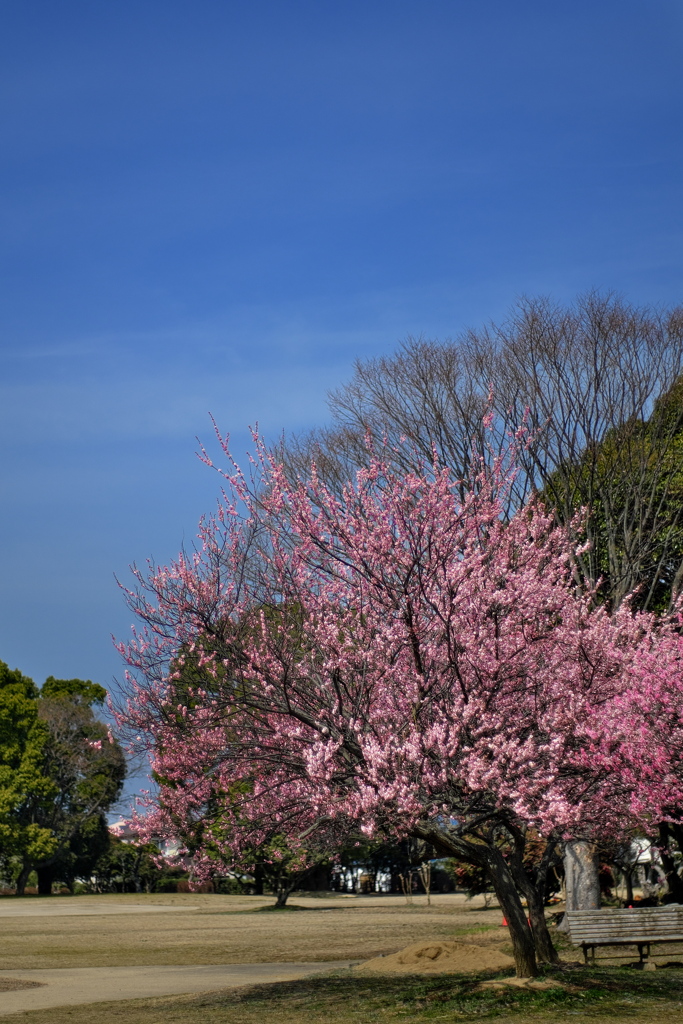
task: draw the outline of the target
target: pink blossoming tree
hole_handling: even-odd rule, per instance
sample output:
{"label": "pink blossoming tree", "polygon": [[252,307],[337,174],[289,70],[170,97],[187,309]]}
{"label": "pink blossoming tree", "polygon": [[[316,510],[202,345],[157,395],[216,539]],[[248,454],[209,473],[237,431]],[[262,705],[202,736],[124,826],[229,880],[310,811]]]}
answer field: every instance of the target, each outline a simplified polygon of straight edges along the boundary
{"label": "pink blossoming tree", "polygon": [[330,847],[357,836],[412,836],[487,871],[510,928],[518,975],[534,976],[538,960],[556,958],[543,915],[543,861],[532,879],[522,864],[527,832],[545,837],[547,858],[563,835],[615,835],[681,802],[681,784],[670,741],[681,749],[681,642],[673,624],[656,629],[652,616],[631,614],[627,603],[612,617],[574,587],[571,541],[540,506],[529,505],[505,521],[503,510],[514,470],[515,440],[505,458],[481,462],[481,474],[467,487],[438,465],[395,472],[390,452],[380,446],[342,494],[331,493],[315,472],[294,484],[260,444],[256,487],[232,464],[218,513],[201,524],[199,549],[168,566],[140,573],[128,599],[144,625],[121,650],[130,666],[127,701],[120,718],[148,747],[160,798],[136,827],[154,835],[193,831],[195,864],[202,866],[202,829],[227,858],[277,835],[287,837],[293,851]]}

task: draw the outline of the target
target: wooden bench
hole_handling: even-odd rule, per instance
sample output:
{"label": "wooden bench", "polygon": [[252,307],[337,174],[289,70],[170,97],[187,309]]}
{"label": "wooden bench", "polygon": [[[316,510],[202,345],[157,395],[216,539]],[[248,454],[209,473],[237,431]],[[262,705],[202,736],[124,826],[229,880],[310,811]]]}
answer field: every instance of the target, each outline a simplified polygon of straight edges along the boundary
{"label": "wooden bench", "polygon": [[651,943],[683,942],[683,905],[671,904],[660,907],[635,908],[570,911],[566,914],[570,938],[573,944],[582,947],[586,964],[590,958],[595,963],[595,951],[598,946],[620,946],[637,945],[640,961],[644,968],[654,969],[655,965],[649,961]]}

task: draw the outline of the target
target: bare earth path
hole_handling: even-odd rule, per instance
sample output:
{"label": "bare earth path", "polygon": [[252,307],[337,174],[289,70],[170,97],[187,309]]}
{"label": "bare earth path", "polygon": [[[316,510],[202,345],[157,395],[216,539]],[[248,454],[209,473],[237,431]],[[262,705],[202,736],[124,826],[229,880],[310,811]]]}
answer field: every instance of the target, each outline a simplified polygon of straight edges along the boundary
{"label": "bare earth path", "polygon": [[21,971],[0,971],[0,982],[18,980],[33,983],[40,986],[7,991],[0,990],[0,1016],[22,1012],[62,1006],[203,992],[265,983],[298,980],[329,969],[349,966],[349,961],[314,965],[293,963],[196,966],[77,968]]}

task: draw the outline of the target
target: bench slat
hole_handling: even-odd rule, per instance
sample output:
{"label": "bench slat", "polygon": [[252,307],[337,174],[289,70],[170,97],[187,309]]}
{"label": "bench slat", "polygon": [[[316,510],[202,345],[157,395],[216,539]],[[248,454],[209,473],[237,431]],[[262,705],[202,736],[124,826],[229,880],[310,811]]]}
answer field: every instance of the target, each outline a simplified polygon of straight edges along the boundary
{"label": "bench slat", "polygon": [[574,945],[601,945],[683,941],[683,907],[675,904],[670,904],[660,908],[630,908],[567,912],[570,938]]}
{"label": "bench slat", "polygon": [[571,941],[575,945],[598,945],[621,944],[628,944],[648,942],[679,942],[683,941],[683,933],[672,933],[670,934],[635,934],[627,936],[619,935],[592,935],[572,937]]}

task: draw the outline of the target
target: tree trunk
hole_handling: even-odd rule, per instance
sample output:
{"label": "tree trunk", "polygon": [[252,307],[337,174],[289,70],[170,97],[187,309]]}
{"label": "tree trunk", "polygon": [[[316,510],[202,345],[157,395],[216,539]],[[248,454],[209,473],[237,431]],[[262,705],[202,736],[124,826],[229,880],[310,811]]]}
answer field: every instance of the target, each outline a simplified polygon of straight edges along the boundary
{"label": "tree trunk", "polygon": [[256,864],[254,868],[254,895],[263,896],[264,892],[264,872],[261,864]]}
{"label": "tree trunk", "polygon": [[52,886],[54,879],[54,872],[52,866],[48,866],[46,867],[38,867],[36,870],[38,878],[38,894],[42,896],[52,896]]}
{"label": "tree trunk", "polygon": [[559,963],[559,958],[548,929],[545,914],[545,903],[547,895],[547,881],[549,869],[557,848],[557,840],[553,838],[547,840],[546,847],[540,862],[536,867],[535,878],[535,883],[532,887],[531,898],[529,904],[531,924],[536,944],[537,953],[543,962],[552,963]]}
{"label": "tree trunk", "polygon": [[517,977],[525,978],[536,977],[538,973],[532,929],[528,925],[526,916],[510,870],[493,836],[485,845],[480,841],[475,844],[461,838],[452,836],[429,824],[417,823],[413,828],[412,836],[429,841],[436,851],[446,856],[452,856],[486,870],[490,879],[508,926],[512,942]]}
{"label": "tree trunk", "polygon": [[24,863],[16,882],[16,896],[23,896],[25,893],[25,888],[33,866],[29,863]]}
{"label": "tree trunk", "polygon": [[283,907],[286,905],[288,898],[292,891],[292,888],[286,887],[278,887],[276,891],[276,901],[275,906],[279,908],[279,907]]}
{"label": "tree trunk", "polygon": [[593,843],[582,840],[576,840],[565,843],[564,858],[566,897],[566,910],[591,910],[600,908],[600,890],[597,846]]}
{"label": "tree trunk", "polygon": [[667,824],[670,833],[676,841],[682,854],[683,854],[683,825],[673,822],[668,822]]}
{"label": "tree trunk", "polygon": [[518,890],[522,892],[527,901],[530,923],[536,952],[539,960],[546,963],[558,963],[559,959],[548,930],[545,917],[544,902],[547,868],[547,862],[543,864],[537,875],[536,884],[530,879],[524,867],[520,850],[511,862],[509,866]]}
{"label": "tree trunk", "polygon": [[668,888],[668,894],[671,902],[683,903],[683,880],[678,873],[674,859],[669,848],[669,828],[667,822],[662,822],[659,827],[660,841],[660,854],[664,870]]}
{"label": "tree trunk", "polygon": [[140,876],[140,868],[143,854],[141,850],[132,866],[132,879],[134,887],[134,891],[137,893],[142,893],[143,889],[142,880]]}
{"label": "tree trunk", "polygon": [[559,958],[548,929],[545,916],[544,901],[536,886],[532,885],[527,896],[529,915],[537,953],[539,960],[546,963],[559,963]]}
{"label": "tree trunk", "polygon": [[508,926],[512,942],[517,977],[528,978],[537,976],[538,972],[535,953],[534,937],[530,928],[511,874],[499,849],[492,845],[486,852],[488,872]]}

